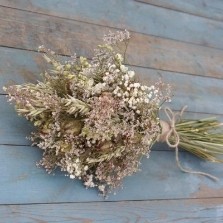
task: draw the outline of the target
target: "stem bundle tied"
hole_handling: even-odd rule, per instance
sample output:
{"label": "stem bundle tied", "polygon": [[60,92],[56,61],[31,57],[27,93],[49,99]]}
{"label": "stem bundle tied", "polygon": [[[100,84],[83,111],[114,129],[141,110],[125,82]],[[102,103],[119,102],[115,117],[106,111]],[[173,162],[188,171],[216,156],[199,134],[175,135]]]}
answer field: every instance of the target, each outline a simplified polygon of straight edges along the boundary
{"label": "stem bundle tied", "polygon": [[161,120],[160,124],[162,128],[162,132],[157,141],[166,142],[169,147],[175,149],[176,161],[177,165],[183,172],[202,175],[206,176],[216,181],[220,179],[210,174],[203,172],[198,171],[194,171],[186,169],[180,164],[178,152],[178,146],[196,155],[201,158],[214,162],[223,162],[218,156],[219,154],[223,154],[223,135],[219,133],[212,133],[213,129],[219,128],[222,124],[212,118],[200,120],[182,120],[182,116],[187,106],[184,106],[180,112],[175,113],[168,107],[165,108],[165,113],[169,120],[168,122]]}

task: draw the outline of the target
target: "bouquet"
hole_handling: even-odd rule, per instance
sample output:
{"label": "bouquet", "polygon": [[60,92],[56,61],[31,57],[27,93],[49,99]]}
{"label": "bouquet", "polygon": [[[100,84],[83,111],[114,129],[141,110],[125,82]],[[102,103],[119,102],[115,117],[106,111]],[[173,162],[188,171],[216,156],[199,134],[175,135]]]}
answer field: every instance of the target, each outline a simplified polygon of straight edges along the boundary
{"label": "bouquet", "polygon": [[[89,60],[84,57],[73,56],[67,61],[63,61],[52,51],[42,46],[39,48],[47,62],[52,65],[52,69],[41,74],[42,80],[35,84],[29,83],[21,85],[15,85],[4,88],[8,95],[9,101],[13,101],[18,114],[23,116],[35,125],[37,130],[30,135],[32,143],[43,150],[43,156],[37,165],[45,168],[50,173],[58,167],[72,179],[80,179],[86,187],[96,187],[104,195],[121,185],[123,178],[138,171],[141,158],[145,156],[149,156],[152,145],[157,141],[166,141],[170,147],[175,147],[177,162],[182,171],[187,171],[180,164],[178,158],[178,146],[196,155],[213,162],[222,162],[218,155],[223,153],[223,135],[217,131],[221,124],[216,119],[192,120],[181,120],[182,113],[173,113],[168,107],[165,110],[170,122],[159,120],[159,111],[164,102],[170,101],[171,95],[171,86],[160,80],[148,86],[141,84],[134,72],[125,65],[125,54],[130,36],[129,31],[119,31],[115,33],[110,32],[104,36],[103,43],[95,49],[93,58]],[[213,176],[200,172],[199,173],[215,178]]]}

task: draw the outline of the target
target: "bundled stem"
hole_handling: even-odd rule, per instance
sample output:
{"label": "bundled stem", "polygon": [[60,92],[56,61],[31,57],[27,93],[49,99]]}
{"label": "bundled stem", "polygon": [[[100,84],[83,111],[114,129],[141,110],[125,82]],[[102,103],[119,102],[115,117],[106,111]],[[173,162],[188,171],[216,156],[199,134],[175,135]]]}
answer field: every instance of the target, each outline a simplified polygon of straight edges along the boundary
{"label": "bundled stem", "polygon": [[[207,119],[193,120],[182,120],[175,125],[175,128],[180,137],[179,147],[186,150],[191,153],[203,159],[213,162],[223,163],[223,158],[220,156],[223,155],[223,135],[220,131],[222,124],[214,118],[205,118]],[[173,142],[175,138],[170,137],[169,141]]]}

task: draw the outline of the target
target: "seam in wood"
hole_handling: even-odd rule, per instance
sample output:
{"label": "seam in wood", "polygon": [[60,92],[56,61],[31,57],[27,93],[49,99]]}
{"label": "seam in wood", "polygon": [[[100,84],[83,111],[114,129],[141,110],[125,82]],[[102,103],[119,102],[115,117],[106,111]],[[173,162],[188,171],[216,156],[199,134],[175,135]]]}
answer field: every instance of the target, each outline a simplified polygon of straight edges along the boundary
{"label": "seam in wood", "polygon": [[[56,16],[56,15],[49,14],[33,11],[31,11],[23,9],[11,7],[0,5],[0,7],[2,7],[16,10],[21,11],[27,12],[35,14],[47,16],[57,18],[66,20],[79,22],[91,25],[96,25],[100,27],[102,27],[114,29],[119,30],[123,30],[123,29],[107,25],[106,26],[104,25],[99,24],[76,19],[68,18],[60,16]],[[212,46],[207,46],[202,44],[190,42],[191,41],[185,41],[171,38],[167,37],[159,36],[151,34],[140,32],[135,31],[130,29],[127,29],[132,33],[134,33],[146,35],[153,37],[156,37],[164,39],[171,40],[182,43],[187,43],[192,45],[205,47],[213,49],[222,50],[223,50],[223,48],[220,48]],[[206,19],[208,19],[207,17]],[[217,22],[219,22],[218,20]]]}
{"label": "seam in wood", "polygon": [[146,2],[142,0],[133,0],[135,1],[143,4],[150,5],[154,6],[155,7],[166,9],[177,12],[190,15],[195,16],[201,18],[203,18],[219,22],[221,22],[223,21],[219,19],[215,19],[207,16],[203,16],[188,12],[186,12],[182,10],[177,9],[173,9],[168,7],[157,5],[147,2]]}

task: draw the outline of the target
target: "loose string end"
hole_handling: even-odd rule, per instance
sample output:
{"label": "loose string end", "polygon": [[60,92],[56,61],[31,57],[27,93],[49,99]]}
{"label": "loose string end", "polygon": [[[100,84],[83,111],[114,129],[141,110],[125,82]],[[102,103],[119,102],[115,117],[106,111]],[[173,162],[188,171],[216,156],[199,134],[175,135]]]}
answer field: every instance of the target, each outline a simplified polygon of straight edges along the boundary
{"label": "loose string end", "polygon": [[182,171],[186,173],[195,174],[202,175],[207,177],[214,181],[220,181],[218,180],[220,179],[215,176],[214,175],[203,172],[197,171],[193,171],[186,169],[180,164],[178,152],[178,147],[176,147],[175,150],[176,157],[176,161],[177,165],[181,170]]}
{"label": "loose string end", "polygon": [[[178,146],[180,143],[180,137],[177,131],[176,130],[176,122],[179,120],[181,120],[181,118],[187,106],[185,106],[180,110],[182,111],[174,113],[169,107],[166,107],[164,111],[169,120],[169,123],[163,121],[161,124],[161,126],[165,126],[165,130],[159,138],[160,141],[165,141],[168,145],[170,148],[174,148],[175,149],[176,161],[177,164],[180,169],[184,172],[193,174],[197,174],[205,176],[215,181],[217,181],[220,179],[208,173],[197,171],[193,171],[186,169],[180,164],[178,152]],[[169,139],[172,137],[174,139],[171,143]],[[166,126],[169,125],[168,127]]]}

